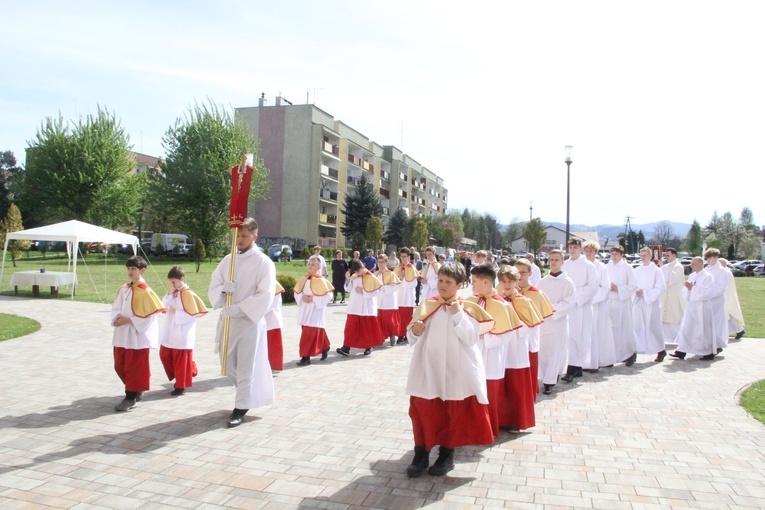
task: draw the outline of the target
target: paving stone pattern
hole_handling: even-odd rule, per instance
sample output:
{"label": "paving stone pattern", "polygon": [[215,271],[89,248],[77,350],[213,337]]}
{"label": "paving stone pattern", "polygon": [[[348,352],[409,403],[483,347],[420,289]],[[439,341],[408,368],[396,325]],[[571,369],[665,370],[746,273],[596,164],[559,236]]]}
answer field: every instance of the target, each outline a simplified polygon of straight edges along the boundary
{"label": "paving stone pattern", "polygon": [[249,412],[243,426],[229,430],[224,424],[233,405],[233,389],[221,375],[212,344],[217,311],[199,320],[195,356],[201,373],[184,396],[173,397],[156,352],[152,353],[152,389],[130,413],[113,412],[124,390],[112,366],[110,306],[66,301],[0,297],[0,312],[29,316],[43,323],[40,332],[0,343],[0,508],[148,509],[185,508],[315,508],[338,509],[371,508],[655,509],[680,508],[736,509],[765,507],[765,428],[737,405],[738,393],[747,385],[765,376],[765,341],[746,338],[729,346],[713,363],[696,360],[652,362],[653,356],[640,356],[633,367],[620,366],[584,376],[572,385],[559,384],[554,395],[538,399],[536,427],[522,434],[503,433],[493,446],[458,449],[455,469],[448,476],[407,479],[404,472],[411,459],[413,447],[405,384],[411,353],[410,347],[382,347],[366,357],[356,350],[346,359],[333,351],[341,345],[346,306],[330,305],[327,330],[333,347],[328,360],[297,368],[299,331],[295,307],[284,307],[285,370],[275,376],[276,404]]}

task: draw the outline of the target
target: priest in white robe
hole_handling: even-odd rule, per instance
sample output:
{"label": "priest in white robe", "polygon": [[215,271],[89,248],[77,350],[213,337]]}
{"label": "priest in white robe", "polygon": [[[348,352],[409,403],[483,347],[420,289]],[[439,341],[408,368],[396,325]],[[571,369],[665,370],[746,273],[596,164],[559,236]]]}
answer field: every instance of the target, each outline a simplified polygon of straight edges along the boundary
{"label": "priest in white robe", "polygon": [[598,288],[592,300],[593,312],[591,343],[591,353],[589,363],[584,365],[584,370],[593,371],[598,371],[600,367],[612,366],[616,362],[613,333],[608,304],[608,299],[610,292],[610,281],[604,264],[595,258],[600,248],[598,243],[590,241],[583,244],[586,259],[592,263],[596,270],[598,284]]}
{"label": "priest in white robe", "polygon": [[576,306],[576,288],[574,282],[562,271],[563,255],[560,250],[554,250],[549,254],[550,273],[539,282],[539,290],[545,294],[554,308],[554,313],[544,321],[541,327],[539,354],[539,376],[544,386],[543,394],[549,395],[566,366],[569,329],[569,311]]}
{"label": "priest in white robe", "polygon": [[744,320],[736,288],[735,279],[731,270],[727,265],[727,260],[721,257],[718,262],[726,269],[727,277],[727,281],[725,293],[725,304],[728,321],[728,336],[734,336],[737,341],[742,338],[745,333],[744,326]]}
{"label": "priest in white robe", "polygon": [[665,291],[664,279],[661,271],[652,260],[652,248],[645,247],[640,250],[641,265],[634,269],[638,288],[633,299],[633,315],[637,352],[645,354],[658,354],[654,361],[661,362],[665,358],[666,352],[661,322],[661,299]]}
{"label": "priest in white robe", "polygon": [[677,251],[673,248],[669,248],[665,251],[668,263],[661,266],[662,273],[664,277],[666,286],[666,291],[663,296],[661,305],[662,313],[661,321],[665,343],[675,343],[686,304],[683,294],[685,279],[684,269],[677,257]]}
{"label": "priest in white robe", "polygon": [[713,337],[714,345],[716,350],[715,354],[719,353],[727,346],[728,340],[728,329],[726,308],[725,293],[727,285],[727,276],[725,268],[719,263],[720,251],[715,248],[708,248],[704,254],[704,258],[707,264],[706,270],[711,274],[714,279],[714,289],[711,301],[711,305],[713,312],[713,326],[714,324]]}
{"label": "priest in white robe", "polygon": [[684,359],[687,354],[699,355],[705,360],[712,360],[716,353],[712,345],[713,321],[713,311],[711,305],[711,301],[714,291],[714,278],[704,267],[702,257],[695,257],[692,261],[691,266],[693,271],[684,286],[684,297],[687,303],[678,335],[678,345],[676,351],[669,355],[679,359]]}
{"label": "priest in white robe", "polygon": [[621,360],[628,366],[633,365],[637,358],[636,341],[633,325],[632,298],[637,289],[637,283],[633,268],[623,260],[624,247],[617,245],[610,249],[611,258],[605,268],[610,281],[610,291],[608,299],[610,316],[613,330],[614,346],[616,360]]}
{"label": "priest in white robe", "polygon": [[[272,305],[276,283],[274,263],[255,246],[259,226],[253,218],[246,218],[239,229],[236,242],[237,250],[233,280],[229,281],[231,254],[227,255],[213,272],[208,294],[209,299],[214,308],[223,308],[220,315],[216,335],[216,347],[223,358],[222,342],[225,317],[229,317],[226,375],[236,387],[235,406],[227,422],[228,427],[235,427],[243,423],[245,415],[249,409],[269,405],[274,402],[274,387],[268,357],[265,315]],[[226,293],[232,293],[231,305],[226,306]]]}
{"label": "priest in white robe", "polygon": [[583,255],[581,243],[578,239],[570,239],[568,246],[570,258],[564,262],[562,269],[574,283],[576,287],[576,306],[570,310],[569,315],[568,366],[566,373],[562,378],[565,382],[572,382],[574,378],[582,376],[582,367],[590,363],[590,350],[592,338],[592,329],[593,311],[592,300],[598,290],[599,282],[595,268],[591,262]]}

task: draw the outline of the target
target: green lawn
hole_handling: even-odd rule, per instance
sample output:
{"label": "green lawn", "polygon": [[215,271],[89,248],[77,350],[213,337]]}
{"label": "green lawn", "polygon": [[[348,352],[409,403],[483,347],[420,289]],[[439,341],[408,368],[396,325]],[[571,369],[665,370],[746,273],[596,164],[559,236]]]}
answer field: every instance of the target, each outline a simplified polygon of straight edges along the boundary
{"label": "green lawn", "polygon": [[744,409],[752,415],[756,419],[765,424],[765,380],[753,384],[744,391],[741,397],[740,402]]}
{"label": "green lawn", "polygon": [[0,342],[6,340],[30,334],[40,329],[42,324],[32,319],[15,315],[7,314],[0,314]]}
{"label": "green lawn", "polygon": [[[78,283],[74,299],[78,301],[106,303],[112,302],[120,285],[127,281],[125,264],[126,255],[98,254],[90,254],[84,259],[79,259],[77,267]],[[181,265],[186,273],[186,283],[207,303],[207,292],[212,274],[219,260],[206,261],[201,264],[200,271],[196,273],[196,265],[192,259],[183,258],[152,257],[143,278],[160,296],[164,294],[167,284],[166,274],[173,265]],[[16,271],[38,270],[43,266],[50,271],[67,271],[67,259],[62,256],[55,259],[55,254],[49,254],[44,261],[41,257],[18,260],[16,269],[12,264],[9,256],[6,260],[5,271],[0,289],[2,295],[15,295],[10,285],[11,274]],[[301,260],[284,263],[275,262],[277,274],[287,274],[297,279],[305,273],[305,262]],[[69,299],[71,287],[60,287],[59,292],[59,299]],[[18,296],[32,297],[32,287],[19,287]],[[40,299],[52,299],[48,288],[40,288]]]}

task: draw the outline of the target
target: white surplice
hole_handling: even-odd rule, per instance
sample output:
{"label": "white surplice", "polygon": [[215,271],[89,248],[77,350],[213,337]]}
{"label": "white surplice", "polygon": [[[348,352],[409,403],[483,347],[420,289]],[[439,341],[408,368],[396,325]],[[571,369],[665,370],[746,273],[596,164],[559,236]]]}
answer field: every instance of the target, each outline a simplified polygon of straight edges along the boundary
{"label": "white surplice", "polygon": [[714,279],[708,271],[704,269],[698,272],[692,272],[687,282],[694,284],[691,289],[684,288],[684,296],[687,302],[678,337],[677,351],[702,356],[716,353],[712,345],[713,331],[713,311],[711,305],[711,301],[714,290]]}
{"label": "white surplice", "polygon": [[638,288],[633,268],[622,259],[619,263],[609,262],[606,266],[606,271],[611,283],[617,288],[609,292],[608,303],[613,333],[616,361],[623,361],[636,353],[636,343],[633,322],[632,297]]}
{"label": "white surplice", "polygon": [[662,298],[661,308],[662,310],[661,316],[663,333],[665,343],[675,342],[679,331],[679,327],[683,317],[686,301],[683,297],[683,292],[685,280],[684,268],[677,259],[660,267],[665,280],[666,287],[666,291]]}
{"label": "white surplice", "polygon": [[569,312],[568,364],[580,368],[590,363],[590,351],[592,335],[592,323],[593,317],[592,300],[598,290],[599,282],[594,265],[581,254],[576,260],[570,258],[563,263],[563,270],[574,283],[576,288],[576,305]]}
{"label": "white surplice", "polygon": [[567,345],[569,333],[569,311],[576,306],[576,288],[574,283],[563,270],[558,276],[548,275],[541,279],[538,288],[545,294],[552,304],[556,311],[541,324],[539,354],[539,362],[538,375],[544,384],[556,384],[558,376],[565,371],[567,358]]}
{"label": "white surplice", "polygon": [[664,278],[660,269],[651,261],[646,265],[641,265],[634,269],[638,289],[643,291],[643,297],[633,296],[633,323],[635,332],[637,353],[655,354],[665,350],[663,332],[661,322],[661,299],[665,291]]}

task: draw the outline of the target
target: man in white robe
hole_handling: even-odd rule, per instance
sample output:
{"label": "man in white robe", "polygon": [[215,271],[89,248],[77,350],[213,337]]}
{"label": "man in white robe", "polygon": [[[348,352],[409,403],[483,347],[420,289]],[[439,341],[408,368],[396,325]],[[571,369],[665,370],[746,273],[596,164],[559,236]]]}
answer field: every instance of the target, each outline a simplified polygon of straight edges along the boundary
{"label": "man in white robe", "polygon": [[661,298],[665,291],[664,279],[661,271],[652,260],[652,248],[645,247],[640,250],[641,265],[634,269],[638,288],[633,299],[633,321],[636,339],[637,352],[645,354],[657,354],[655,361],[660,363],[666,356],[666,352],[661,322]]}
{"label": "man in white robe", "polygon": [[[236,242],[237,250],[233,280],[229,281],[231,254],[225,256],[213,273],[208,295],[213,308],[223,308],[218,323],[216,341],[222,360],[224,353],[222,342],[225,317],[229,317],[229,328],[227,352],[226,373],[236,388],[235,406],[227,422],[229,427],[235,427],[243,423],[245,415],[249,409],[269,405],[274,402],[274,388],[268,357],[265,315],[272,305],[276,283],[275,267],[272,261],[256,247],[258,228],[257,222],[252,218],[247,218],[239,229]],[[226,293],[232,293],[231,305],[226,306]]]}
{"label": "man in white robe", "polygon": [[624,248],[618,245],[610,249],[611,258],[605,268],[610,281],[610,291],[608,300],[610,316],[613,330],[614,346],[616,360],[622,360],[627,366],[631,366],[637,360],[635,335],[633,326],[632,303],[632,297],[637,289],[637,282],[635,278],[634,269],[623,260]]}
{"label": "man in white robe", "polygon": [[574,283],[562,269],[563,261],[563,253],[559,250],[554,250],[549,254],[550,273],[539,282],[539,290],[545,294],[554,307],[554,313],[541,325],[539,352],[539,376],[544,386],[543,394],[549,395],[566,365],[569,330],[569,311],[576,306],[576,287]]}
{"label": "man in white robe", "polygon": [[542,277],[541,271],[535,261],[535,255],[532,253],[527,253],[525,257],[531,264],[531,274],[528,279],[529,283],[533,286],[537,286]]}
{"label": "man in white robe", "polygon": [[662,273],[664,277],[666,286],[666,291],[663,296],[661,305],[662,313],[662,326],[665,343],[675,343],[686,304],[683,294],[685,279],[684,269],[677,257],[677,251],[673,248],[669,248],[665,251],[668,263],[661,266]]}
{"label": "man in white robe", "polygon": [[704,269],[702,257],[696,257],[691,261],[692,272],[687,282],[684,283],[684,298],[688,301],[678,335],[678,345],[676,351],[669,355],[679,359],[684,359],[687,354],[699,355],[705,360],[713,360],[716,353],[712,344],[713,322],[713,311],[711,305],[711,301],[715,285],[713,276]]}
{"label": "man in white robe", "polygon": [[593,317],[592,300],[598,290],[599,282],[594,265],[583,256],[581,242],[577,239],[570,239],[568,246],[570,258],[564,262],[562,268],[576,286],[576,306],[569,311],[568,369],[562,380],[569,383],[576,377],[582,377],[582,367],[590,363],[590,350],[592,339],[592,321]]}
{"label": "man in white robe", "polygon": [[704,254],[704,258],[707,264],[707,270],[714,279],[714,289],[710,304],[713,311],[713,344],[715,348],[715,354],[719,354],[727,346],[728,340],[728,329],[726,308],[725,293],[727,285],[727,277],[726,270],[719,262],[720,251],[715,248],[708,248]]}
{"label": "man in white robe", "polygon": [[596,259],[600,247],[598,243],[590,241],[583,244],[586,259],[594,265],[597,275],[598,289],[592,300],[593,312],[591,343],[591,353],[589,362],[583,366],[585,371],[597,372],[600,367],[612,366],[616,362],[613,334],[609,311],[608,300],[610,292],[610,281],[604,264]]}
{"label": "man in white robe", "polygon": [[726,269],[727,277],[727,281],[725,293],[725,300],[726,312],[728,319],[728,336],[734,336],[736,340],[741,339],[745,333],[744,326],[744,320],[736,288],[735,279],[730,268],[727,267],[727,260],[721,257],[718,262]]}

